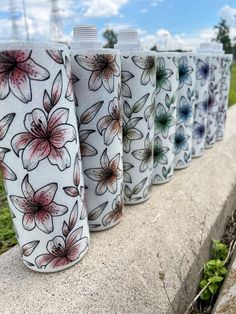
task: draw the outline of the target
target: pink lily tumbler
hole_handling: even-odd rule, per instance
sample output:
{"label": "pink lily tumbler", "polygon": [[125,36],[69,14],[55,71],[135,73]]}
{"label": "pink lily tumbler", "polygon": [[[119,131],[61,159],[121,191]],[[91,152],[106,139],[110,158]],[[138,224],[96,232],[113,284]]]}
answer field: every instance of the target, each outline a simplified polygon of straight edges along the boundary
{"label": "pink lily tumbler", "polygon": [[[84,183],[81,174],[81,161],[74,103],[73,98],[68,50],[66,46],[59,44],[33,43],[6,43],[0,45],[0,166],[3,173],[9,204],[23,262],[26,266],[35,271],[42,272],[55,272],[69,267],[77,263],[86,253],[89,243],[89,236],[86,210],[83,203]],[[72,197],[65,192],[72,189],[78,191]]]}

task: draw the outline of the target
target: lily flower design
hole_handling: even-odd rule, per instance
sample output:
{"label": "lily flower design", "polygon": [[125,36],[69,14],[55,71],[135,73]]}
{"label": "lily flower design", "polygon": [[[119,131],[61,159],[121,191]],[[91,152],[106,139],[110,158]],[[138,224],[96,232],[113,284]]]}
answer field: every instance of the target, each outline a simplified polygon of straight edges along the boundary
{"label": "lily flower design", "polygon": [[149,137],[149,133],[148,133],[145,139],[144,144],[144,149],[141,149],[133,151],[132,154],[136,159],[141,161],[140,166],[140,172],[145,172],[147,169],[152,170],[153,168],[153,156],[154,150],[153,152],[154,145],[153,141],[151,141]]}
{"label": "lily flower design", "polygon": [[6,180],[15,181],[17,178],[14,172],[8,167],[4,161],[5,154],[9,152],[10,151],[9,149],[0,147],[0,170],[2,171],[3,175],[3,176]]}
{"label": "lily flower design", "polygon": [[183,96],[181,96],[179,103],[179,104],[177,107],[177,118],[178,124],[184,123],[186,127],[187,126],[188,126],[191,116],[192,118],[193,113],[192,106],[190,102]]}
{"label": "lily flower design", "polygon": [[36,258],[36,264],[39,269],[46,268],[50,269],[54,269],[60,267],[62,267],[75,261],[76,261],[87,248],[88,246],[88,237],[82,237],[83,227],[81,227],[71,232],[70,232],[68,236],[64,239],[63,237],[59,236],[54,237],[52,241],[48,241],[47,245],[47,249],[48,253],[40,255]]}
{"label": "lily flower design", "polygon": [[179,85],[178,89],[181,89],[184,85],[185,84],[190,86],[192,85],[192,81],[191,74],[193,72],[193,68],[190,66],[188,66],[188,60],[186,56],[182,56],[177,63],[178,68],[179,72],[177,77],[179,80]]}
{"label": "lily flower design", "polygon": [[156,94],[158,94],[162,88],[163,89],[166,91],[171,91],[171,85],[169,80],[168,79],[172,74],[173,76],[173,71],[169,69],[166,68],[165,62],[164,58],[160,57],[158,57],[157,62],[156,81]]}
{"label": "lily flower design", "polygon": [[104,135],[104,142],[107,146],[111,144],[116,136],[121,140],[122,138],[122,124],[121,115],[122,117],[121,109],[121,105],[117,97],[115,97],[110,101],[109,106],[109,115],[105,116],[98,121],[97,128],[100,134],[101,135],[102,135],[104,130],[105,130]]}
{"label": "lily flower design", "polygon": [[116,154],[110,161],[107,154],[107,149],[105,149],[100,159],[101,167],[102,168],[95,168],[87,169],[84,171],[87,177],[94,181],[98,182],[96,189],[96,194],[99,195],[103,195],[107,190],[112,193],[115,194],[117,191],[117,182],[122,176],[122,171],[119,167],[120,161],[120,154]]}
{"label": "lily flower design", "polygon": [[25,51],[19,50],[14,51],[4,51],[0,52],[0,99],[3,100],[11,93],[21,101],[24,103],[29,103],[32,99],[31,80],[42,81],[47,80],[50,75],[48,71],[44,68],[35,62],[31,57],[32,52],[31,50]]}
{"label": "lily flower design", "polygon": [[133,56],[132,59],[135,65],[141,69],[143,70],[143,72],[141,78],[141,84],[143,85],[147,85],[150,81],[152,85],[155,86],[156,80],[156,63],[155,56],[139,57],[141,56]]}
{"label": "lily flower design", "polygon": [[23,217],[22,222],[24,229],[30,231],[36,227],[45,233],[49,234],[54,231],[53,217],[57,216],[61,216],[65,214],[68,210],[67,206],[60,205],[54,202],[54,198],[57,191],[58,187],[57,183],[52,183],[45,186],[41,188],[35,192],[29,181],[28,175],[27,174],[22,182],[21,189],[24,197],[17,196],[13,195],[9,197],[11,201],[17,210],[23,213]]}
{"label": "lily flower design", "polygon": [[39,109],[35,109],[30,113],[25,116],[24,124],[27,131],[16,135],[12,140],[12,147],[17,156],[19,156],[19,151],[23,149],[22,158],[24,168],[30,171],[36,168],[39,162],[47,158],[51,164],[56,165],[62,171],[69,167],[71,163],[71,158],[65,146],[66,142],[73,142],[76,138],[76,132],[74,127],[67,123],[69,116],[69,110],[64,108],[59,108],[47,117],[43,111]]}
{"label": "lily flower design", "polygon": [[157,106],[156,110],[155,123],[155,134],[159,134],[161,133],[164,138],[167,138],[169,133],[169,128],[175,125],[175,120],[174,115],[175,107],[170,108],[172,109],[166,110],[165,108],[160,102]]}
{"label": "lily flower design", "polygon": [[89,56],[75,55],[75,61],[84,69],[92,72],[88,84],[89,90],[93,91],[97,91],[103,85],[108,92],[111,93],[114,91],[114,76],[119,77],[120,75],[120,69],[115,56],[111,54],[97,54],[93,56]]}
{"label": "lily flower design", "polygon": [[114,224],[120,220],[123,214],[123,199],[120,194],[114,200],[112,204],[112,208],[113,210],[106,215],[104,217],[102,221],[103,225],[105,226],[109,225]]}
{"label": "lily flower design", "polygon": [[184,135],[184,130],[183,126],[179,126],[177,130],[176,129],[176,133],[170,136],[170,140],[174,145],[174,151],[176,155],[182,150],[183,150],[187,151],[189,147],[188,144],[188,140],[190,137],[189,135],[185,134]]}
{"label": "lily flower design", "polygon": [[166,154],[169,150],[169,148],[162,145],[162,142],[159,136],[157,136],[154,140],[154,168],[157,167],[158,164],[160,164],[164,165],[168,163],[168,160]]}
{"label": "lily flower design", "polygon": [[193,125],[193,139],[197,139],[197,144],[200,144],[201,142],[205,137],[206,131],[205,118],[203,117],[200,123],[198,122],[194,122]]}
{"label": "lily flower design", "polygon": [[198,58],[196,66],[196,79],[201,81],[201,86],[204,86],[208,81],[210,74],[210,68],[209,61],[209,57],[207,57],[205,61],[201,60],[202,59]]}
{"label": "lily flower design", "polygon": [[78,79],[72,72],[71,69],[71,65],[69,60],[67,56],[65,58],[65,62],[64,64],[66,73],[68,80],[68,82],[66,92],[65,98],[69,101],[73,101],[74,100],[73,85],[74,84],[79,81],[79,77]]}

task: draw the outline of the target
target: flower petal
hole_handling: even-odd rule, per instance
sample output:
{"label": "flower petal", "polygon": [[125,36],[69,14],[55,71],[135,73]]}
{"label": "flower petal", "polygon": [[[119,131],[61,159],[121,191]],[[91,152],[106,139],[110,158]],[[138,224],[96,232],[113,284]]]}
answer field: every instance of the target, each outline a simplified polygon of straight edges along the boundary
{"label": "flower petal", "polygon": [[79,194],[78,188],[73,186],[67,186],[69,187],[64,187],[63,190],[64,190],[66,194],[72,197],[77,197]]}
{"label": "flower petal", "polygon": [[101,159],[100,157],[100,162],[103,169],[107,169],[109,166],[109,159],[107,154],[107,150],[106,148],[102,154]]}
{"label": "flower petal", "polygon": [[17,66],[28,75],[30,79],[35,80],[43,81],[49,78],[50,75],[48,71],[44,68],[38,64],[30,58],[27,61],[19,63],[18,64]]}
{"label": "flower petal", "polygon": [[143,85],[147,85],[150,80],[150,71],[149,69],[145,69],[142,74],[141,79],[141,84]]}
{"label": "flower petal", "polygon": [[58,63],[61,64],[63,64],[64,63],[63,58],[61,51],[57,50],[46,50],[49,56]]}
{"label": "flower petal", "polygon": [[103,130],[106,129],[113,120],[111,116],[110,115],[106,115],[108,116],[105,116],[99,120],[97,124],[97,128],[100,134],[102,134]]}
{"label": "flower petal", "polygon": [[45,254],[39,255],[36,259],[35,261],[37,266],[39,269],[47,267],[47,265],[55,259],[55,256],[51,254],[47,253]]}
{"label": "flower petal", "polygon": [[24,122],[25,127],[27,130],[28,131],[37,138],[41,138],[44,137],[47,131],[47,119],[45,113],[40,109],[35,109],[30,113],[26,114]]}
{"label": "flower petal", "polygon": [[41,188],[37,191],[36,192],[34,196],[34,200],[35,202],[44,206],[46,206],[50,204],[53,200],[55,196],[56,192],[58,188],[58,184],[56,183],[51,183]]}
{"label": "flower petal", "polygon": [[85,237],[83,238],[82,238],[71,246],[68,253],[67,257],[70,261],[74,261],[79,258],[82,253],[87,249],[88,245],[88,239],[89,238]]}
{"label": "flower petal", "polygon": [[24,196],[28,202],[33,203],[34,195],[35,193],[33,188],[29,182],[28,173],[24,178],[22,182],[21,188],[22,190],[22,192]]}
{"label": "flower petal", "polygon": [[87,70],[92,71],[99,70],[100,68],[100,66],[95,57],[91,56],[91,57],[80,55],[76,55],[75,57],[75,61],[83,68]]}
{"label": "flower petal", "polygon": [[69,109],[64,108],[60,108],[53,112],[49,119],[48,124],[48,129],[50,132],[54,128],[61,124],[66,124],[68,120],[69,114]]}
{"label": "flower petal", "polygon": [[102,75],[102,81],[105,88],[109,93],[112,93],[114,90],[114,76],[112,72],[111,73],[111,68],[110,70],[109,68],[105,70]]}
{"label": "flower petal", "polygon": [[68,124],[60,124],[52,130],[50,139],[50,143],[57,148],[62,148],[67,142],[71,142],[75,140],[76,138],[76,133],[75,129],[72,125]]}
{"label": "flower petal", "polygon": [[59,149],[52,146],[51,145],[51,150],[49,155],[48,156],[49,161],[54,165],[57,165],[60,170],[62,171],[71,166],[71,158],[66,148],[63,147]]}
{"label": "flower petal", "polygon": [[23,164],[24,168],[30,171],[36,168],[39,162],[44,159],[49,155],[50,151],[50,146],[48,142],[39,139],[35,139],[29,143],[24,150],[22,156]]}
{"label": "flower petal", "polygon": [[99,168],[90,168],[92,169],[87,169],[84,171],[88,178],[90,178],[92,180],[97,181],[101,181],[105,179],[105,174],[103,169]]}
{"label": "flower petal", "polygon": [[27,103],[32,100],[32,96],[30,80],[28,76],[25,72],[18,68],[15,68],[14,70],[10,72],[9,80],[10,88],[13,94],[20,100],[24,103]]}
{"label": "flower petal", "polygon": [[53,216],[61,216],[65,214],[68,210],[68,208],[66,206],[60,205],[54,202],[52,202],[52,203],[48,205],[43,207],[44,211],[45,211],[49,213]]}
{"label": "flower petal", "polygon": [[34,229],[36,224],[35,223],[35,217],[33,213],[25,213],[23,217],[22,223],[24,228],[25,229],[29,231],[30,231]]}
{"label": "flower petal", "polygon": [[104,181],[100,181],[97,185],[96,190],[96,194],[99,195],[103,195],[107,190],[107,183],[104,179]]}
{"label": "flower petal", "polygon": [[91,76],[90,77],[88,85],[89,89],[89,90],[93,91],[97,91],[102,85],[102,74],[100,70],[92,72]]}
{"label": "flower petal", "polygon": [[0,73],[0,98],[1,100],[5,99],[8,95],[10,91],[9,87],[9,83],[8,78],[9,80],[9,76],[8,72],[2,72],[4,73]]}
{"label": "flower petal", "polygon": [[19,156],[19,151],[25,148],[34,138],[32,134],[28,133],[20,133],[13,137],[12,141],[11,142],[12,147],[16,155]]}
{"label": "flower petal", "polygon": [[65,244],[66,250],[70,250],[70,249],[73,244],[81,239],[83,232],[83,227],[79,227],[81,228],[78,228],[69,234],[66,240],[66,246]]}
{"label": "flower petal", "polygon": [[[47,247],[48,252],[55,256],[59,256],[64,253],[65,249],[65,241],[62,236],[57,236],[53,238],[54,239],[49,241],[48,240]],[[55,249],[57,248],[60,247],[60,251],[59,252],[56,250]]]}
{"label": "flower petal", "polygon": [[91,156],[95,156],[97,154],[97,150],[92,146],[84,142],[83,141],[80,145],[81,152],[81,156],[83,157],[88,156],[86,157]]}
{"label": "flower petal", "polygon": [[21,197],[13,195],[11,195],[10,198],[11,202],[12,202],[16,209],[23,213],[29,214],[30,213],[34,214],[33,213],[34,208],[33,208],[32,204],[29,203],[26,198]]}
{"label": "flower petal", "polygon": [[113,120],[109,125],[106,130],[104,134],[104,142],[106,145],[110,145],[113,141],[114,138],[118,133],[120,129],[120,122],[117,120]]}
{"label": "flower petal", "polygon": [[0,161],[0,170],[2,170],[3,174],[3,176],[6,180],[15,181],[17,178],[15,173],[2,161]]}
{"label": "flower petal", "polygon": [[52,218],[51,214],[43,210],[39,210],[35,215],[35,222],[38,228],[42,231],[48,234],[52,232],[54,229]]}

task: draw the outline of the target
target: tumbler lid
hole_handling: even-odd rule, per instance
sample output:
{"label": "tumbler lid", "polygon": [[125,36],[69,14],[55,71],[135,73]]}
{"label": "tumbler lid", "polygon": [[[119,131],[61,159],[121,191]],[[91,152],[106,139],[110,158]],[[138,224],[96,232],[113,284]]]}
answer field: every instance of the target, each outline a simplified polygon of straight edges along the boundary
{"label": "tumbler lid", "polygon": [[127,29],[120,31],[118,34],[118,42],[119,43],[115,44],[115,48],[118,49],[122,51],[127,50],[133,50],[131,51],[137,50],[141,50],[141,46],[139,42],[138,41],[138,34],[137,30],[133,29]]}
{"label": "tumbler lid", "polygon": [[198,50],[198,52],[211,52],[212,48],[212,44],[209,42],[204,42],[200,43]]}
{"label": "tumbler lid", "polygon": [[73,40],[71,43],[71,48],[74,49],[82,49],[93,48],[97,49],[102,47],[102,43],[97,39],[97,30],[95,25],[80,25],[73,28]]}
{"label": "tumbler lid", "polygon": [[215,53],[224,54],[223,45],[222,43],[212,43],[212,52]]}

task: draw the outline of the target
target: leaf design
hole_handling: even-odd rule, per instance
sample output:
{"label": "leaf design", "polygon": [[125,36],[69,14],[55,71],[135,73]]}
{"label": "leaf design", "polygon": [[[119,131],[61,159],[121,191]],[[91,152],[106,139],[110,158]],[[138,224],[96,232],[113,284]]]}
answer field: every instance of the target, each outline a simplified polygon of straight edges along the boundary
{"label": "leaf design", "polygon": [[86,218],[87,217],[87,213],[86,208],[85,206],[82,206],[82,210],[80,216],[80,220],[82,220]]}
{"label": "leaf design", "polygon": [[137,113],[142,110],[142,109],[146,102],[150,94],[149,93],[145,95],[135,103],[132,109],[133,114],[134,113]]}
{"label": "leaf design", "polygon": [[63,223],[62,232],[65,237],[67,237],[70,231],[68,224],[64,221]]}
{"label": "leaf design", "polygon": [[94,229],[99,227],[102,225],[100,224],[89,224],[89,228],[90,228]]}
{"label": "leaf design", "polygon": [[124,190],[125,196],[129,199],[131,199],[132,193],[131,189],[126,185],[125,184]]}
{"label": "leaf design", "polygon": [[125,114],[128,118],[131,118],[132,112],[131,108],[127,101],[124,101],[123,108],[123,110]]}
{"label": "leaf design", "polygon": [[3,117],[0,121],[0,140],[2,140],[5,136],[14,118],[16,114],[15,113],[11,113]]}
{"label": "leaf design", "polygon": [[43,99],[43,104],[44,108],[48,114],[50,111],[53,107],[53,105],[50,97],[47,91],[45,89]]}
{"label": "leaf design", "polygon": [[71,231],[74,227],[78,219],[78,203],[77,200],[72,210],[69,218],[69,222],[68,226]]}
{"label": "leaf design", "polygon": [[54,107],[57,103],[58,103],[62,93],[62,72],[61,69],[54,80],[52,87],[51,94],[51,100]]}
{"label": "leaf design", "polygon": [[60,64],[63,64],[64,63],[62,55],[62,52],[59,50],[46,50],[49,56],[56,62]]}
{"label": "leaf design", "polygon": [[23,245],[22,248],[22,255],[27,257],[31,255],[39,243],[41,241],[32,241],[28,243]]}
{"label": "leaf design", "polygon": [[80,122],[82,124],[87,124],[92,121],[100,109],[104,102],[105,101],[100,101],[96,103],[90,107],[81,115]]}
{"label": "leaf design", "polygon": [[138,195],[136,194],[140,193],[144,186],[147,180],[147,177],[145,178],[133,188],[132,193],[133,194]]}
{"label": "leaf design", "polygon": [[100,205],[93,210],[88,214],[88,220],[91,220],[92,221],[97,219],[102,213],[106,207],[108,203],[108,201]]}

